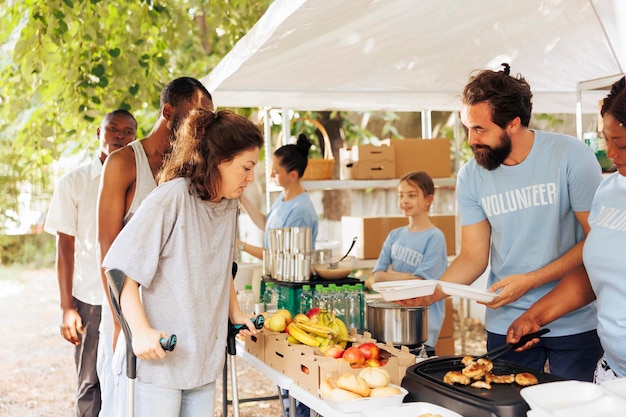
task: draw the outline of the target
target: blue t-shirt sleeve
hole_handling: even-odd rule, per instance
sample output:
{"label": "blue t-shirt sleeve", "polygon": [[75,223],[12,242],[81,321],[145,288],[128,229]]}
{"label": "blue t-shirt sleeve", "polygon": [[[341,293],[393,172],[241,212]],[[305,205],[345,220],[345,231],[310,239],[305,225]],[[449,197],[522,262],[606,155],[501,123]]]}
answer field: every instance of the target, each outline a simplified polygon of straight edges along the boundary
{"label": "blue t-shirt sleeve", "polygon": [[567,176],[571,207],[576,212],[586,212],[590,210],[595,193],[602,179],[601,168],[591,148],[582,143],[572,146],[572,151],[576,155],[572,158],[568,159]]}
{"label": "blue t-shirt sleeve", "polygon": [[456,190],[458,207],[460,216],[460,223],[462,226],[474,224],[486,219],[486,215],[477,198],[478,192],[474,189],[476,182],[471,180],[481,173],[476,170],[475,160],[470,160],[467,164],[462,167],[457,176],[457,185]]}

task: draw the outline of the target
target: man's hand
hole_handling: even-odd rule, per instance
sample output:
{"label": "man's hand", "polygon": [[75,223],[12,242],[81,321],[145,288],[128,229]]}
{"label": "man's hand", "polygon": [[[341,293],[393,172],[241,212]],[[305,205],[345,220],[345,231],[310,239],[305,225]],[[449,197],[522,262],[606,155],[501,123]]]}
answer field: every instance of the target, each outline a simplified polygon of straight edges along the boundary
{"label": "man's hand", "polygon": [[394,301],[395,304],[405,307],[416,307],[429,306],[447,297],[447,296],[444,292],[440,290],[439,286],[435,286],[435,291],[432,295],[426,296]]}
{"label": "man's hand", "polygon": [[80,339],[78,335],[84,334],[82,319],[77,310],[73,309],[69,309],[63,310],[62,319],[62,323],[60,327],[60,333],[66,340],[74,345],[80,345]]}
{"label": "man's hand", "polygon": [[513,302],[517,300],[532,288],[533,282],[529,274],[514,274],[503,279],[493,284],[487,291],[494,292],[501,290],[496,298],[489,303],[480,303],[487,306],[487,307],[495,309]]}
{"label": "man's hand", "polygon": [[[516,343],[525,335],[540,330],[542,326],[537,317],[527,312],[525,312],[512,323],[508,329],[506,341],[511,344]],[[528,342],[523,346],[515,350],[518,352],[529,349],[540,340],[536,338]]]}

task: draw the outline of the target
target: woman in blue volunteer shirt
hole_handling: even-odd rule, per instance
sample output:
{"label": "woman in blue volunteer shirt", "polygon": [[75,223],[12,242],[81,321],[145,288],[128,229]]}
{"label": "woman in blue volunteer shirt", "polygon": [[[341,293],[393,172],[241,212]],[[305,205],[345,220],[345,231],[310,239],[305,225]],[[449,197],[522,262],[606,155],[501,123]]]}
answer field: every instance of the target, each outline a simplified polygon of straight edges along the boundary
{"label": "woman in blue volunteer shirt", "polygon": [[[402,177],[398,186],[398,204],[401,211],[409,219],[409,225],[392,230],[385,241],[373,272],[374,282],[414,279],[439,279],[447,267],[447,257],[445,237],[442,231],[435,227],[429,218],[428,213],[434,197],[434,183],[428,174],[424,172],[412,172]],[[428,336],[427,345],[434,347],[438,338],[445,313],[445,301],[440,301],[431,305],[428,312]]]}
{"label": "woman in blue volunteer shirt", "polygon": [[[308,153],[312,143],[304,135],[300,135],[296,144],[285,145],[276,150],[273,155],[273,165],[271,177],[277,185],[284,189],[270,209],[266,217],[262,212],[243,195],[241,201],[243,207],[257,227],[265,231],[265,248],[269,247],[268,231],[273,228],[296,227],[311,227],[312,248],[314,249],[318,231],[319,219],[309,195],[300,183],[308,162]],[[239,241],[239,251],[244,251],[257,258],[263,259],[263,248]]]}
{"label": "woman in blue volunteer shirt", "polygon": [[[515,343],[522,335],[532,332],[571,311],[592,302],[597,299],[598,333],[604,352],[595,370],[594,381],[599,383],[607,380],[626,377],[626,331],[623,324],[626,320],[626,311],[623,307],[626,297],[626,258],[624,250],[626,246],[626,78],[623,77],[613,85],[601,108],[601,114],[603,118],[603,133],[606,143],[607,154],[617,171],[603,180],[595,193],[588,220],[591,229],[584,244],[583,261],[588,274],[575,274],[565,279],[511,324],[506,341]],[[524,349],[533,346],[531,341]]]}

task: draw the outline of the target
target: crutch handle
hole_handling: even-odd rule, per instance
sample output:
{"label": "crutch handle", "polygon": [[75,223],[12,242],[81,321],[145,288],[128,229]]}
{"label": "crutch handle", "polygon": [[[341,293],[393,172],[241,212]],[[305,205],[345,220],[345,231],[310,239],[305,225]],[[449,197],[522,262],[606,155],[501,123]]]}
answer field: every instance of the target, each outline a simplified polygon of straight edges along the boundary
{"label": "crutch handle", "polygon": [[177,342],[177,338],[176,335],[172,334],[167,338],[161,338],[160,341],[161,346],[164,350],[169,351],[173,351],[175,348]]}
{"label": "crutch handle", "polygon": [[[259,315],[251,319],[252,322],[257,330],[259,330],[263,328],[264,324],[264,317],[263,315]],[[236,324],[234,325],[233,326],[233,330],[234,334],[237,334],[240,330],[244,330],[249,328],[244,324]]]}

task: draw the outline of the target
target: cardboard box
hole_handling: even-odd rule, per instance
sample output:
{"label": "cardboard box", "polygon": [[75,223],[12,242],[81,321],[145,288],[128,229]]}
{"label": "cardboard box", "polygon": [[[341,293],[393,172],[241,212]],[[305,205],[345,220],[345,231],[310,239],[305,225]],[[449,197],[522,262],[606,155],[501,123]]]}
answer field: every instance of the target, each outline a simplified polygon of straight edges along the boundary
{"label": "cardboard box", "polygon": [[455,355],[455,346],[453,337],[440,337],[437,342],[435,348],[435,354],[438,356],[451,356]]}
{"label": "cardboard box", "polygon": [[[342,251],[346,252],[351,243],[354,236],[358,237],[352,253],[359,259],[377,259],[380,253],[382,246],[390,231],[396,228],[408,225],[408,219],[403,216],[362,217],[350,216],[343,216],[341,221],[342,225]],[[452,255],[456,254],[456,216],[452,215],[433,215],[430,220],[444,233],[446,238],[447,254]]]}
{"label": "cardboard box", "polygon": [[430,215],[430,219],[435,226],[441,230],[444,234],[446,242],[447,254],[449,256],[456,255],[457,251],[457,236],[456,232],[457,228],[457,216],[451,215],[436,214],[431,216]]}
{"label": "cardboard box", "polygon": [[369,162],[342,162],[340,168],[340,180],[361,180],[384,179],[391,179],[395,178],[396,170],[395,162],[391,161]]}
{"label": "cardboard box", "polygon": [[348,149],[344,148],[340,150],[340,179],[344,180],[353,179],[363,180],[374,179],[390,179],[395,178],[396,173],[395,156],[395,152],[393,148],[389,146],[359,145]]}
{"label": "cardboard box", "polygon": [[262,331],[254,335],[244,337],[244,343],[246,352],[259,359],[263,361],[265,360],[265,339],[266,331]]}
{"label": "cardboard box", "polygon": [[435,354],[438,356],[451,356],[455,354],[454,331],[454,315],[453,306],[451,298],[447,298],[445,301],[445,317],[443,322],[438,340],[435,347]]}
{"label": "cardboard box", "polygon": [[380,146],[370,145],[359,145],[357,146],[353,146],[350,150],[350,159],[354,162],[381,162],[385,161],[394,163],[396,158],[395,151],[391,146],[385,145]]}
{"label": "cardboard box", "polygon": [[[404,346],[398,349],[389,344],[376,343],[380,350],[386,352],[389,356],[386,364],[380,368],[387,370],[390,376],[390,384],[401,385],[402,380],[406,373],[407,368],[416,363],[416,356],[408,351],[408,348]],[[331,376],[339,376],[345,373],[350,373],[356,375],[364,368],[353,368],[345,361],[334,360],[331,362],[322,362],[319,364],[320,370],[320,381]],[[354,343],[353,346],[358,346],[358,343]]]}
{"label": "cardboard box", "polygon": [[437,139],[399,139],[389,140],[391,146],[394,150],[395,154],[396,170],[396,178],[400,178],[411,171],[426,171],[432,178],[451,177],[450,140],[446,138],[439,138]]}
{"label": "cardboard box", "polygon": [[287,362],[287,366],[284,373],[295,382],[299,386],[318,398],[320,384],[320,365],[329,362],[335,362],[334,358],[326,357],[320,354],[315,354],[316,350],[310,347],[302,345],[291,345],[290,354]]}
{"label": "cardboard box", "polygon": [[287,341],[288,334],[286,333],[266,332],[265,337],[264,362],[272,368],[284,374],[289,365],[288,361],[291,351],[291,346]]}

